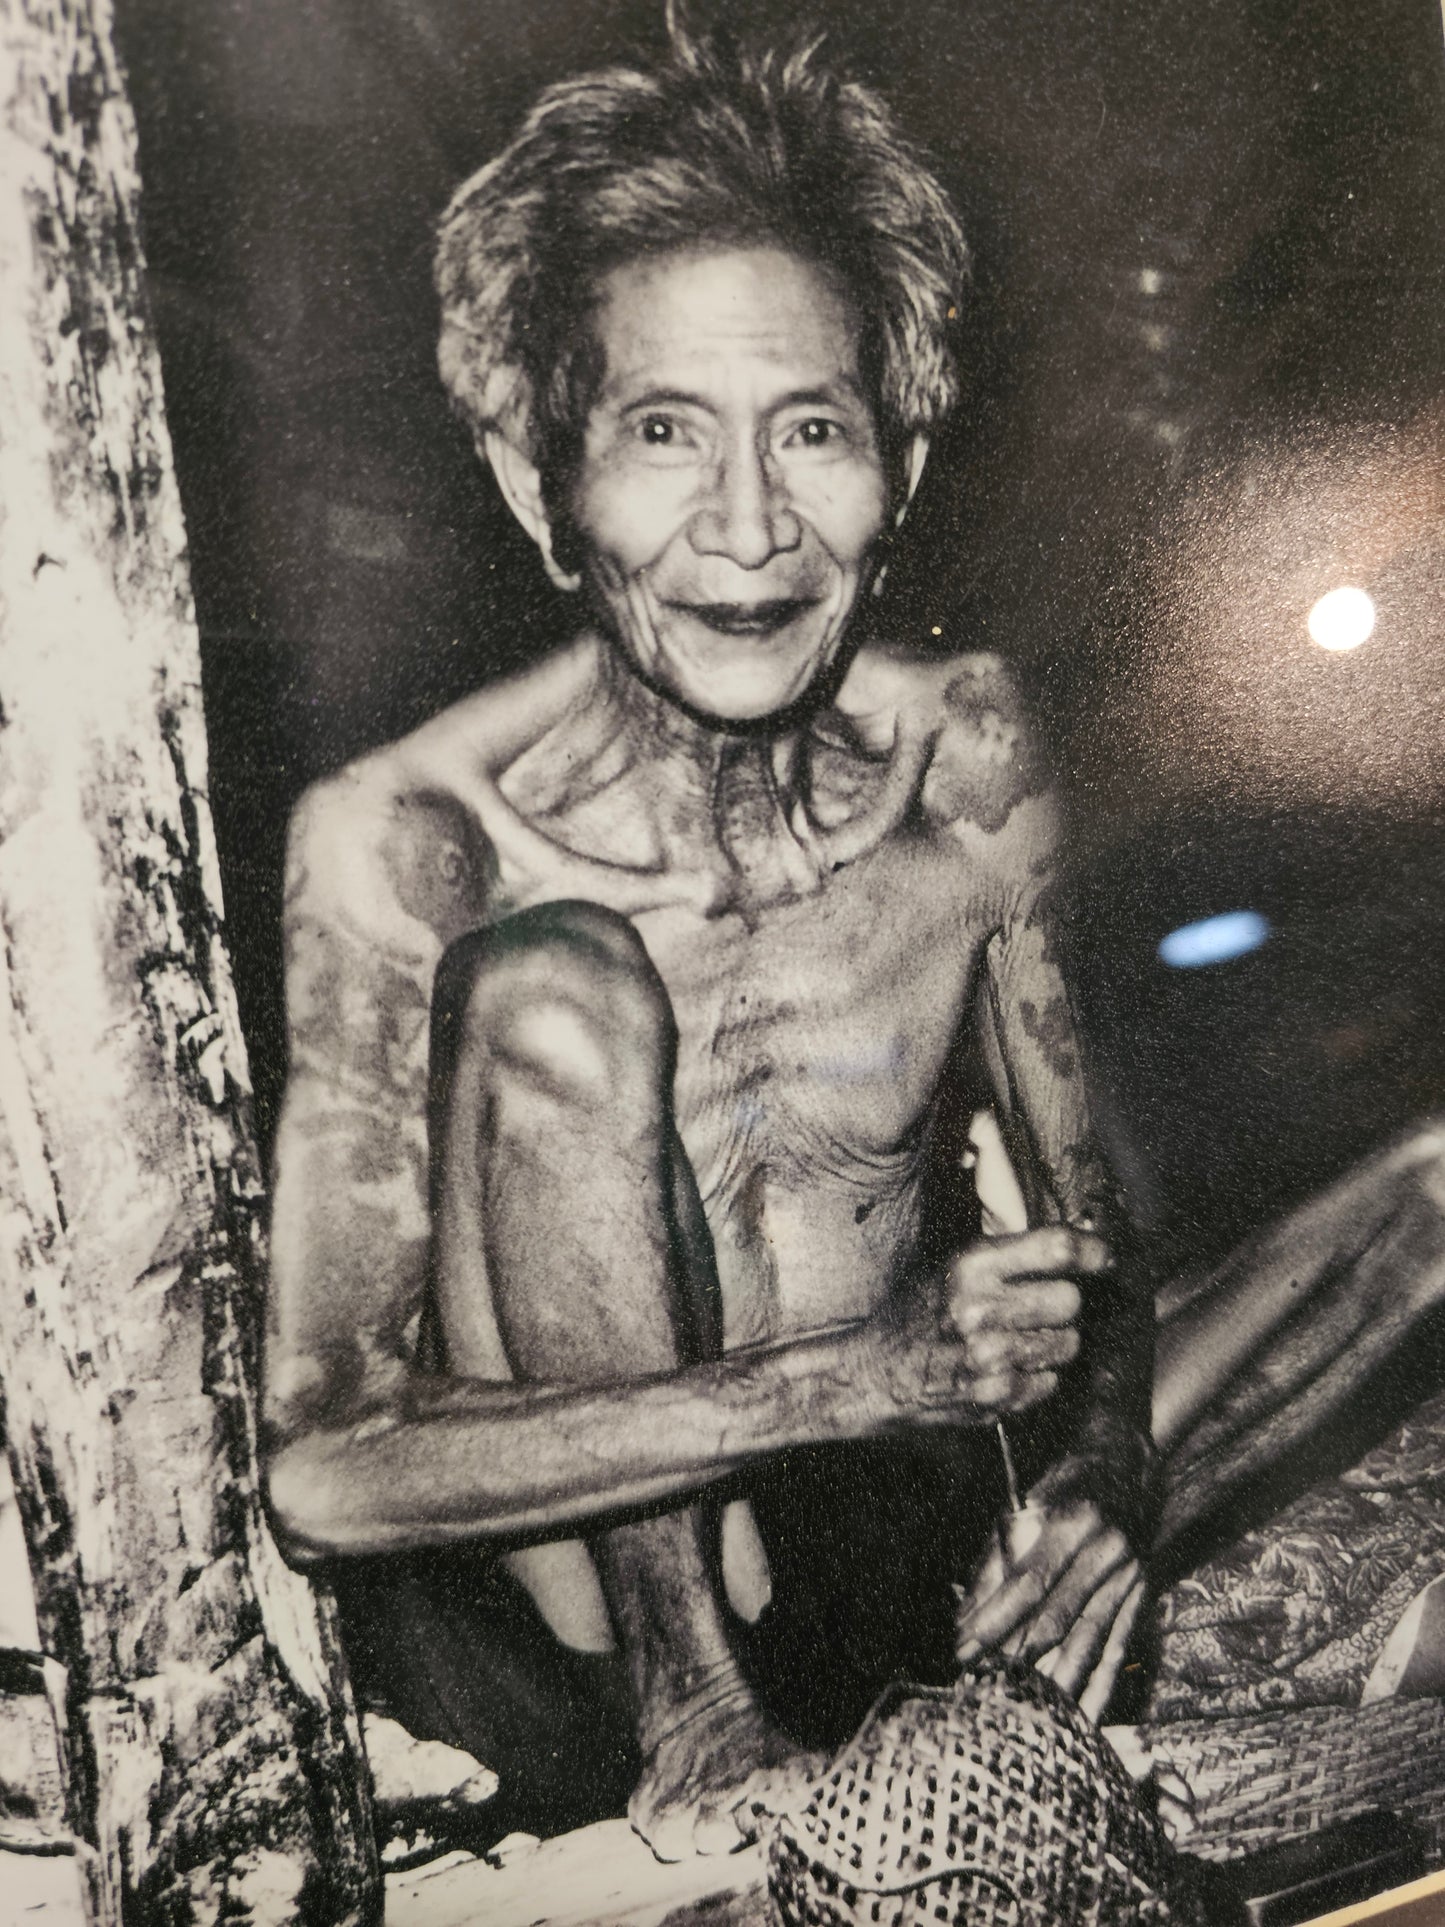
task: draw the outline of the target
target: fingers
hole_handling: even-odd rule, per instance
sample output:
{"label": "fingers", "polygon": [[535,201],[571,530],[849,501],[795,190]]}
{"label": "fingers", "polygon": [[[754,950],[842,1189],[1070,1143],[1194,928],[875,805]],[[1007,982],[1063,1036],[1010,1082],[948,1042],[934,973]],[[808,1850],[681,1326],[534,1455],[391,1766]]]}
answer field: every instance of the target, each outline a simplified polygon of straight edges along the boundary
{"label": "fingers", "polygon": [[1088,1715],[1097,1722],[1112,1692],[1146,1593],[1141,1567],[1122,1532],[1105,1524],[1093,1502],[1085,1501],[1050,1515],[1035,1544],[1008,1569],[1000,1557],[987,1561],[971,1596],[962,1604],[957,1623],[957,1657],[966,1666],[986,1650],[997,1649],[1010,1657],[1035,1658],[1039,1670],[1080,1701]]}
{"label": "fingers", "polygon": [[[1089,1536],[1082,1541],[1072,1562],[1058,1577],[1043,1606],[1028,1628],[1024,1651],[1030,1657],[1064,1644],[1104,1582],[1134,1560],[1128,1541],[1120,1530],[1106,1526],[1091,1506],[1092,1521]],[[1099,1633],[1100,1645],[1108,1626]]]}
{"label": "fingers", "polygon": [[1157,1812],[1163,1829],[1171,1844],[1179,1844],[1197,1829],[1196,1802],[1192,1790],[1179,1774],[1170,1769],[1158,1774],[1155,1784]]}
{"label": "fingers", "polygon": [[967,1359],[931,1357],[916,1367],[904,1396],[892,1399],[893,1409],[905,1411],[909,1424],[929,1426],[985,1423],[1031,1409],[1053,1395],[1060,1380],[1053,1370],[1019,1371],[1009,1368],[976,1374]]}
{"label": "fingers", "polygon": [[1112,1694],[1137,1620],[1146,1596],[1147,1586],[1141,1575],[1124,1596],[1098,1662],[1080,1698],[1080,1706],[1086,1717],[1095,1723],[1100,1720]]}
{"label": "fingers", "polygon": [[1082,1312],[1082,1299],[1078,1286],[1066,1279],[1060,1278],[1040,1283],[1026,1282],[999,1286],[986,1294],[970,1292],[950,1301],[949,1314],[962,1334],[985,1325],[1008,1330],[1036,1330],[1074,1325]]}
{"label": "fingers", "polygon": [[1084,1543],[1100,1528],[1098,1514],[1091,1505],[1050,1517],[1034,1547],[1015,1565],[1013,1570],[987,1598],[976,1598],[958,1620],[958,1659],[964,1664],[1000,1643],[1043,1605],[1061,1573],[1065,1572]]}
{"label": "fingers", "polygon": [[[1047,1394],[1035,1381],[1041,1375],[1051,1375],[1047,1391],[1055,1389],[1051,1377],[1077,1357],[1081,1339],[1076,1326],[1060,1314],[1078,1306],[1077,1288],[1062,1281],[1049,1288],[1017,1287],[1017,1296],[1046,1300],[1041,1304],[1013,1304],[1001,1293],[970,1302],[960,1314],[955,1308],[950,1319],[957,1338],[958,1389],[970,1394],[981,1407],[1002,1412],[1020,1409]],[[970,1388],[964,1381],[971,1378],[977,1382]]]}
{"label": "fingers", "polygon": [[1131,1724],[1106,1727],[1103,1734],[1131,1781],[1137,1785],[1157,1781],[1159,1773],[1159,1758],[1144,1738],[1140,1728]]}
{"label": "fingers", "polygon": [[1054,1370],[1070,1362],[1079,1349],[1079,1334],[1074,1328],[1066,1326],[1059,1329],[1027,1330],[979,1330],[961,1338],[961,1351],[964,1362],[971,1372],[981,1375],[995,1370],[1010,1369],[1025,1373],[1040,1370]]}
{"label": "fingers", "polygon": [[[1131,1560],[1102,1583],[1079,1612],[1058,1651],[1051,1676],[1062,1689],[1077,1697],[1087,1681],[1093,1689],[1102,1684],[1104,1699],[1111,1690],[1132,1625],[1132,1616],[1119,1639],[1115,1639],[1123,1607],[1143,1578],[1137,1561]],[[1112,1673],[1102,1683],[1100,1677],[1104,1672],[1104,1654],[1112,1641],[1120,1648]]]}
{"label": "fingers", "polygon": [[1014,1236],[991,1239],[972,1245],[953,1261],[953,1276],[961,1282],[966,1277],[977,1283],[1014,1285],[1031,1280],[1053,1280],[1075,1276],[1092,1276],[1111,1270],[1114,1261],[1109,1245],[1096,1234],[1061,1225],[1037,1228]]}
{"label": "fingers", "polygon": [[[1009,1370],[987,1373],[976,1378],[966,1366],[959,1372],[957,1382],[958,1403],[965,1403],[983,1416],[1009,1416],[1028,1409],[1051,1396],[1058,1386],[1058,1375],[1052,1371],[1040,1371],[1026,1374]],[[959,1412],[955,1408],[946,1415],[955,1423]]]}
{"label": "fingers", "polygon": [[[1170,1841],[1176,1843],[1196,1829],[1195,1798],[1192,1790],[1166,1756],[1156,1754],[1136,1726],[1112,1726],[1103,1729],[1103,1734],[1133,1782],[1153,1795],[1159,1818]],[[1081,1707],[1097,1723],[1107,1701],[1091,1711],[1090,1702],[1093,1690],[1091,1685],[1085,1692]]]}
{"label": "fingers", "polygon": [[1003,1239],[981,1241],[956,1256],[949,1267],[944,1294],[950,1319],[963,1336],[983,1327],[1031,1330],[1072,1325],[1079,1317],[1083,1301],[1073,1277],[1095,1275],[1109,1269],[1114,1261],[1107,1245],[1094,1234],[1055,1225]]}
{"label": "fingers", "polygon": [[[1004,1239],[982,1241],[955,1257],[942,1281],[942,1308],[936,1295],[924,1294],[915,1300],[901,1328],[909,1341],[932,1353],[924,1378],[930,1389],[925,1405],[940,1409],[953,1397],[985,1418],[1028,1409],[1056,1391],[1058,1374],[1079,1354],[1082,1294],[1068,1273],[1091,1274],[1107,1269],[1113,1262],[1107,1244],[1093,1233],[1055,1225]],[[938,1354],[933,1344],[936,1338],[957,1342],[956,1358]]]}
{"label": "fingers", "polygon": [[950,1274],[945,1299],[947,1319],[960,1336],[966,1337],[983,1330],[1035,1330],[1070,1327],[1076,1323],[1082,1311],[1082,1299],[1078,1287],[1067,1279],[1057,1278],[1044,1283],[1030,1282],[1008,1283],[982,1276],[972,1269],[960,1273],[956,1268]]}

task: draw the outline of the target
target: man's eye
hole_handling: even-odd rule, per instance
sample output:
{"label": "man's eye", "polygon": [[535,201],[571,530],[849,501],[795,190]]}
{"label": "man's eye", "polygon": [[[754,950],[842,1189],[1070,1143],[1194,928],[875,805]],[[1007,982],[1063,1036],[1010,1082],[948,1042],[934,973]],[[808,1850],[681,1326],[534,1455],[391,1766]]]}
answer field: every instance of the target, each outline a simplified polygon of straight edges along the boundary
{"label": "man's eye", "polygon": [[802,446],[809,448],[820,448],[832,445],[843,438],[844,432],[841,424],[828,418],[810,418],[798,424],[792,432],[792,439]]}
{"label": "man's eye", "polygon": [[637,425],[638,438],[646,445],[656,447],[666,447],[674,445],[678,439],[677,425],[670,418],[659,416],[646,416]]}

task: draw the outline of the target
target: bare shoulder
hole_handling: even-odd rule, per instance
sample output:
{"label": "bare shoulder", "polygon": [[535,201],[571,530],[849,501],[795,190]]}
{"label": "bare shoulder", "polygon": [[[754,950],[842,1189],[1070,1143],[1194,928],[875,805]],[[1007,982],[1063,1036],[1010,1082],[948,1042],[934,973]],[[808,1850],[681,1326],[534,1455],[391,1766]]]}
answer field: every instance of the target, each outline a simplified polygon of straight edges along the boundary
{"label": "bare shoulder", "polygon": [[924,800],[937,821],[951,828],[996,837],[1010,830],[1027,843],[1053,824],[1053,769],[1013,672],[999,656],[981,653],[960,658],[936,670],[941,726]]}
{"label": "bare shoulder", "polygon": [[318,926],[419,970],[433,964],[447,944],[482,920],[493,866],[488,842],[475,815],[448,786],[418,784],[415,773],[389,749],[373,753],[307,789],[294,811],[288,841],[285,917],[288,933]]}
{"label": "bare shoulder", "polygon": [[464,698],[401,739],[368,753],[305,791],[293,814],[288,850],[287,919],[322,922],[420,967],[432,964],[452,940],[486,920],[498,871],[488,821],[502,809],[495,779],[562,723],[585,694],[590,667],[585,651],[571,649]]}
{"label": "bare shoulder", "polygon": [[897,650],[861,650],[840,692],[839,706],[863,732],[885,746],[898,731],[929,738],[930,748],[921,800],[928,821],[976,846],[1021,851],[1052,840],[1056,829],[1052,766],[1015,675],[1001,656],[983,650],[945,659]]}

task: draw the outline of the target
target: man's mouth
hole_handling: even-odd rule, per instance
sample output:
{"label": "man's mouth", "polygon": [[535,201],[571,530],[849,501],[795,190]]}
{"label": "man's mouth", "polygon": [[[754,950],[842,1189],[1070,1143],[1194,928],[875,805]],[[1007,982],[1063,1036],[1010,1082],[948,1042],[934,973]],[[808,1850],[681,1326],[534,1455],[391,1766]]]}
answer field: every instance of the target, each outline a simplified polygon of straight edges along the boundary
{"label": "man's mouth", "polygon": [[767,636],[782,630],[815,605],[816,597],[792,597],[749,603],[670,601],[668,605],[722,634],[737,636]]}

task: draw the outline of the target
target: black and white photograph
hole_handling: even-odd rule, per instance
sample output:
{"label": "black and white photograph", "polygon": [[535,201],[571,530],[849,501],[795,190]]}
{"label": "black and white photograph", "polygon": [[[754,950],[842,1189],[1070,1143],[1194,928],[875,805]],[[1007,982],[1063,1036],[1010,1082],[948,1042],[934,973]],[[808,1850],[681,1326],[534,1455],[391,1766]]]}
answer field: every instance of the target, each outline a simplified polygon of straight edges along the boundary
{"label": "black and white photograph", "polygon": [[0,1896],[0,1915],[60,1927],[1260,1927],[1445,1921],[1445,40],[1440,0],[386,0],[0,0]]}

